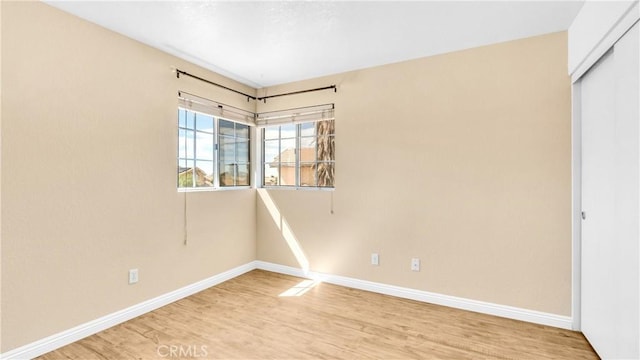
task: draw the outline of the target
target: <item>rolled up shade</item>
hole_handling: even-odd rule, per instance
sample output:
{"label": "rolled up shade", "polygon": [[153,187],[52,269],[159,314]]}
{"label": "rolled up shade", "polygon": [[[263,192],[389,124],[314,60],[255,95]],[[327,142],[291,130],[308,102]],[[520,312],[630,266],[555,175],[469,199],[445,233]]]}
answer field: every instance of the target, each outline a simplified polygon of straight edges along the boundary
{"label": "rolled up shade", "polygon": [[334,104],[327,104],[315,106],[307,107],[279,111],[260,113],[257,114],[256,123],[257,127],[262,127],[272,125],[286,124],[319,121],[330,120],[334,120]]}
{"label": "rolled up shade", "polygon": [[255,119],[257,114],[227,105],[211,100],[200,97],[195,95],[180,91],[178,94],[178,105],[183,108],[194,111],[200,112],[252,126],[256,125]]}

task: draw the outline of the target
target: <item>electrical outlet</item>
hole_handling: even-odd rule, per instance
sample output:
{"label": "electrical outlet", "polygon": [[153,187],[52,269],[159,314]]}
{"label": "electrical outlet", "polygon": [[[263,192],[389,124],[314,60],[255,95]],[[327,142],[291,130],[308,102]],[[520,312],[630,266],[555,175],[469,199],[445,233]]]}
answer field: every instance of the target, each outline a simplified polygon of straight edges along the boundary
{"label": "electrical outlet", "polygon": [[377,253],[372,253],[371,256],[371,264],[376,266],[379,265],[379,254]]}
{"label": "electrical outlet", "polygon": [[416,258],[412,258],[411,261],[411,270],[414,271],[420,271],[420,259]]}
{"label": "electrical outlet", "polygon": [[128,280],[129,284],[134,284],[138,282],[139,278],[138,269],[130,269],[128,275],[129,273],[129,277]]}

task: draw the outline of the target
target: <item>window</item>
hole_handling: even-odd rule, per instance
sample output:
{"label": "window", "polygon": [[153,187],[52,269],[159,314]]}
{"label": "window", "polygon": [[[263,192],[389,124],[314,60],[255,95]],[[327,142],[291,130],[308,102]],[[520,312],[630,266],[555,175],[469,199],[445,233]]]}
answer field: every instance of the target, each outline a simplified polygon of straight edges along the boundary
{"label": "window", "polygon": [[226,120],[219,119],[219,132],[218,141],[220,148],[219,164],[220,174],[220,186],[250,186],[249,137],[249,126]]}
{"label": "window", "polygon": [[179,188],[213,188],[243,186],[250,186],[250,135],[249,126],[222,118],[180,107],[178,111],[178,126],[179,130],[178,153],[178,169],[177,180]]}
{"label": "window", "polygon": [[335,146],[334,119],[324,120],[294,124],[289,124],[265,126],[262,130],[263,148],[263,159],[262,163],[263,175],[263,186],[283,186],[315,188],[333,188],[335,175]]}

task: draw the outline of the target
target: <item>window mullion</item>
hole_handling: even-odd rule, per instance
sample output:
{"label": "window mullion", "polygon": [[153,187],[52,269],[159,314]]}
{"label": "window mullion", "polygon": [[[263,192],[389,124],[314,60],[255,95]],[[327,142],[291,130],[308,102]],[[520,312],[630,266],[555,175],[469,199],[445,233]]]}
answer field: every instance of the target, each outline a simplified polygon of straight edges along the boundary
{"label": "window mullion", "polygon": [[192,187],[195,188],[197,182],[196,173],[195,168],[196,170],[196,144],[197,138],[196,125],[196,116],[195,111],[193,114],[192,112],[193,122],[193,147],[192,152],[193,150],[192,165],[191,169],[192,173]]}
{"label": "window mullion", "polygon": [[260,146],[261,151],[258,155],[259,164],[261,168],[259,173],[254,174],[255,179],[260,182],[256,182],[256,187],[260,186],[261,187],[265,187],[265,175],[266,159],[265,154],[266,142],[265,131],[264,127],[263,129],[259,129],[255,131],[257,139],[258,132],[260,135],[259,139],[260,143],[261,144],[257,144],[256,149]]}
{"label": "window mullion", "polygon": [[296,127],[295,160],[295,185],[296,187],[300,187],[300,169],[301,147],[301,124],[297,124]]}
{"label": "window mullion", "polygon": [[213,158],[214,162],[213,167],[213,188],[220,188],[220,183],[219,181],[220,177],[219,170],[220,172],[219,161],[220,161],[219,154],[220,154],[219,147],[219,122],[217,117],[213,117],[214,124],[213,129],[214,127],[213,136],[214,142],[213,153],[214,151]]}
{"label": "window mullion", "polygon": [[314,177],[315,185],[319,187],[319,164],[320,160],[318,155],[318,151],[320,135],[318,133],[318,128],[317,124],[318,123],[314,124],[315,129],[315,133],[314,142],[315,143],[314,150]]}
{"label": "window mullion", "polygon": [[282,186],[282,156],[281,158],[282,150],[282,129],[283,128],[279,127],[278,134],[278,165],[278,186]]}
{"label": "window mullion", "polygon": [[[252,127],[252,134],[249,141],[253,141],[255,150],[254,158],[256,164],[254,168],[257,169],[253,175],[254,182],[250,185],[257,187],[264,187],[265,171],[265,142],[264,144],[265,136],[265,130]],[[260,145],[260,141],[262,141],[262,146]],[[261,166],[259,170],[257,166]]]}
{"label": "window mullion", "polygon": [[238,175],[239,177],[238,170],[238,144],[237,127],[237,123],[234,123],[233,139],[234,153],[233,173],[233,186],[237,186],[238,184]]}

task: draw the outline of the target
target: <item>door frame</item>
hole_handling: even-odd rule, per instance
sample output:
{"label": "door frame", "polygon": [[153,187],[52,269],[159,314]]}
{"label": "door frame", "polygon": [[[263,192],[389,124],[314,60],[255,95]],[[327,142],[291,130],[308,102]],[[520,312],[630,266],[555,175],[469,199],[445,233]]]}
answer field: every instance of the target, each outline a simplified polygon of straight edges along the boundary
{"label": "door frame", "polygon": [[582,124],[581,107],[582,103],[581,90],[582,77],[573,83],[571,88],[572,92],[572,118],[571,122],[572,170],[572,268],[572,315],[572,329],[576,331],[581,331],[581,252],[582,237],[581,235],[582,223]]}

